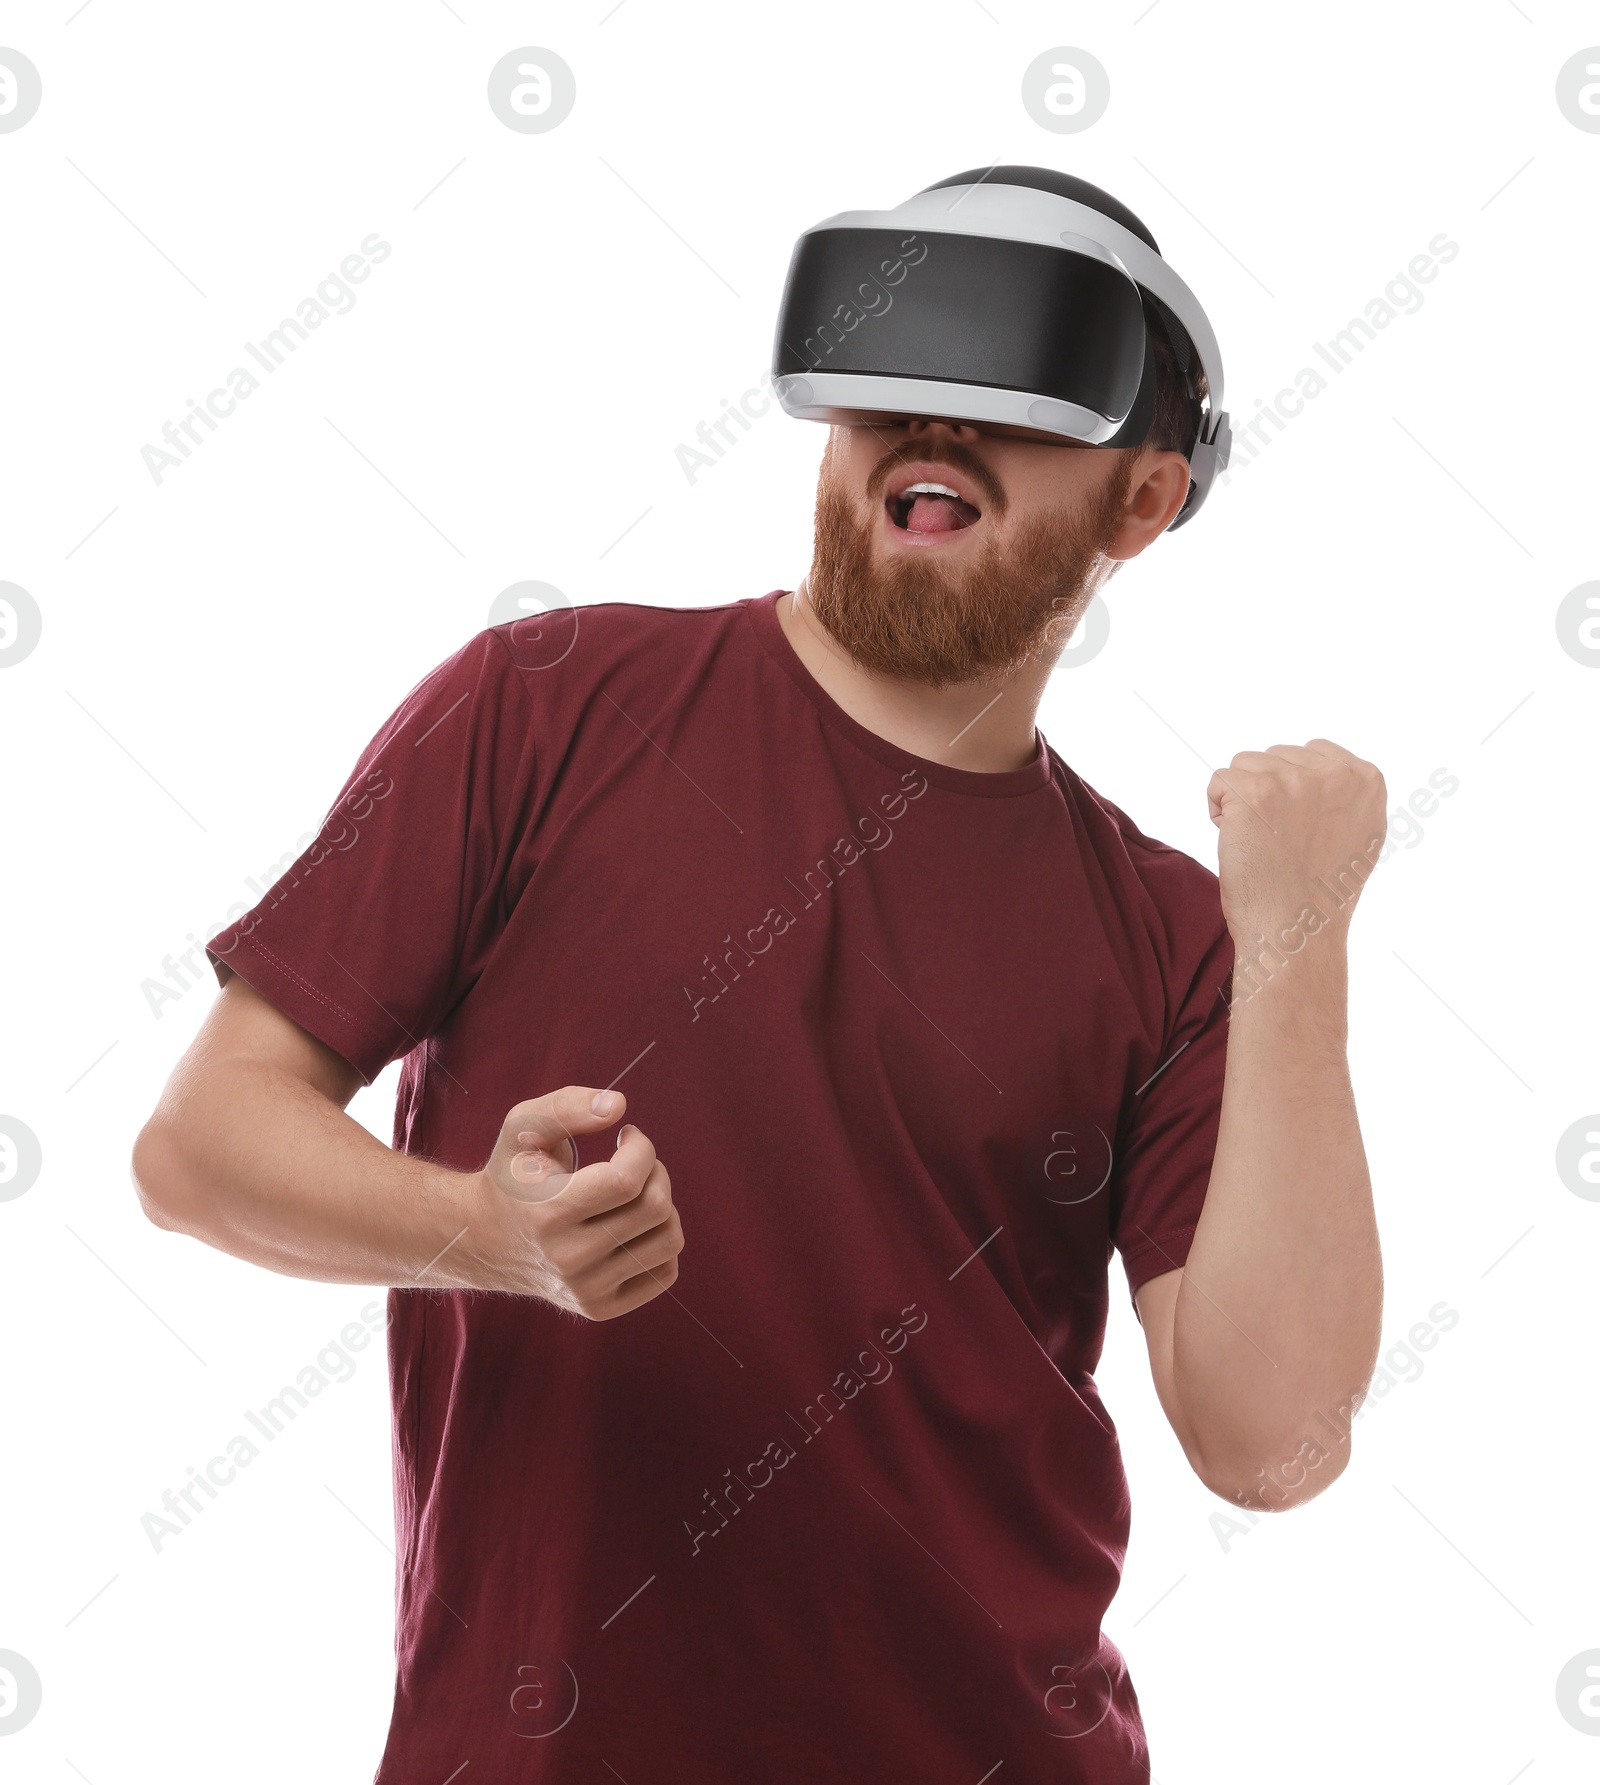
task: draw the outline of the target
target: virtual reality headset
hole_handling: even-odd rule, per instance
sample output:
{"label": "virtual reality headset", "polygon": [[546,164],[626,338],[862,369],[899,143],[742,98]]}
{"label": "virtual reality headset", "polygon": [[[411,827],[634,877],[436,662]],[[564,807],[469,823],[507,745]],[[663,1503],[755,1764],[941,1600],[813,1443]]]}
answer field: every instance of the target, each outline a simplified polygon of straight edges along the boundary
{"label": "virtual reality headset", "polygon": [[804,232],[791,258],[774,344],[773,382],[783,409],[796,417],[848,424],[918,416],[960,420],[1016,437],[1114,447],[1143,445],[1155,413],[1157,330],[1169,346],[1185,387],[1191,419],[1189,492],[1171,527],[1193,518],[1229,457],[1232,436],[1223,403],[1223,369],[1215,335],[1195,295],[1165,262],[1149,229],[1122,203],[1086,181],[1035,167],[1000,166],[953,175],[888,211],[843,211]]}

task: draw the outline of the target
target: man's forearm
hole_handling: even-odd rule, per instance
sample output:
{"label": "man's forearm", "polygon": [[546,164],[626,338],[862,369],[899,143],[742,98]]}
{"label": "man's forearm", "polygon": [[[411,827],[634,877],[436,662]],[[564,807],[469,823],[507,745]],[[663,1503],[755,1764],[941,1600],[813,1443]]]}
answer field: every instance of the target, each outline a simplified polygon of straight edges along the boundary
{"label": "man's forearm", "polygon": [[289,1072],[261,1061],[237,1059],[175,1086],[139,1137],[132,1160],[135,1180],[148,1214],[161,1225],[191,1234],[212,1246],[281,1273],[324,1281],[395,1286],[452,1286],[445,1258],[431,1271],[426,1266],[461,1232],[467,1176],[391,1150],[331,1100]]}
{"label": "man's forearm", "polygon": [[1347,1459],[1351,1409],[1370,1377],[1380,1343],[1382,1273],[1371,1188],[1345,1056],[1347,963],[1343,935],[1323,933],[1261,985],[1236,972],[1218,1140],[1208,1194],[1173,1310],[1173,1376],[1186,1443],[1216,1490],[1272,1509],[1308,1496],[1337,1476]]}
{"label": "man's forearm", "polygon": [[[614,1319],[671,1288],[685,1241],[667,1170],[638,1126],[624,1123],[627,1096],[610,1088],[570,1085],[513,1104],[482,1169],[460,1172],[389,1149],[344,1112],[362,1077],[358,1068],[235,976],[230,977],[133,1148],[133,1176],[146,1212],[158,1224],[284,1274],[332,1282],[487,1291],[544,1300],[589,1320]],[[610,1156],[580,1167],[576,1141],[617,1128]]]}

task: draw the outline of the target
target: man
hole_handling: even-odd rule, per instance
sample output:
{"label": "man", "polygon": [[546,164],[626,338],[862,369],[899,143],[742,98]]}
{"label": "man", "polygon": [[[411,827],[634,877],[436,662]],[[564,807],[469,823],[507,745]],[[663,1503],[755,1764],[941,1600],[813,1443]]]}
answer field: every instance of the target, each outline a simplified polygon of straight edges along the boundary
{"label": "man", "polygon": [[[1219,1495],[1271,1511],[1321,1492],[1346,1466],[1348,1419],[1377,1358],[1381,1273],[1370,1191],[1345,1060],[1346,930],[1384,832],[1379,772],[1327,739],[1240,753],[1209,782],[1221,876],[1149,837],[1049,750],[1033,719],[1052,665],[1097,588],[1169,527],[1188,496],[1196,417],[1171,355],[1156,343],[1161,385],[1144,444],[1102,448],[915,413],[831,427],[818,481],[814,562],[798,590],[692,610],[613,604],[481,632],[416,686],[365,750],[316,842],[253,911],[210,942],[222,993],[134,1149],[134,1178],[152,1220],[289,1275],[389,1287],[399,1571],[397,1696],[379,1785],[514,1780],[971,1782],[1146,1780],[1138,1699],[1101,1619],[1118,1583],[1130,1512],[1115,1434],[1094,1382],[1119,1250],[1163,1405],[1197,1475]],[[392,1150],[344,1112],[357,1087],[403,1058]]]}

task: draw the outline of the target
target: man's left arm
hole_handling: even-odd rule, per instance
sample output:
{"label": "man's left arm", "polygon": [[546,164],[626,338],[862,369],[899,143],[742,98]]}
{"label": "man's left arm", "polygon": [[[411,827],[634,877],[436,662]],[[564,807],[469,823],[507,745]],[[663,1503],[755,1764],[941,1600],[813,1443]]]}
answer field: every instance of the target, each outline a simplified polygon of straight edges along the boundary
{"label": "man's left arm", "polygon": [[1348,1459],[1350,1422],[1373,1372],[1380,1343],[1382,1269],[1371,1189],[1346,1060],[1347,936],[1355,901],[1386,840],[1385,785],[1378,769],[1324,738],[1240,755],[1212,778],[1207,797],[1219,833],[1220,898],[1236,952],[1222,1103],[1210,1185],[1184,1266],[1145,1282],[1135,1294],[1159,1397],[1194,1469],[1215,1492],[1259,1510],[1277,1510],[1312,1497],[1341,1473]]}

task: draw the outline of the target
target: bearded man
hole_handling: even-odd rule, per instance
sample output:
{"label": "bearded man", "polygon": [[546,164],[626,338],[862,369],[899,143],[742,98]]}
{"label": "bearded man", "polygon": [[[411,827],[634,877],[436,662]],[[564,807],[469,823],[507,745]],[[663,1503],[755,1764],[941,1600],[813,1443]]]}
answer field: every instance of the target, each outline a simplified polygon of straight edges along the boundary
{"label": "bearded man", "polygon": [[[1345,1050],[1346,928],[1385,823],[1382,776],[1328,739],[1240,753],[1209,782],[1221,874],[1145,834],[1047,745],[1034,716],[1052,667],[1098,588],[1168,529],[1189,496],[1197,413],[1167,342],[1153,341],[1159,388],[1144,439],[1112,447],[918,412],[831,425],[817,488],[814,561],[799,588],[692,610],[611,603],[481,631],[408,694],[359,759],[317,840],[253,910],[208,943],[222,991],[134,1148],[134,1180],[153,1220],[287,1275],[388,1287],[398,1556],[397,1691],[378,1785],[766,1780],[1131,1785],[1150,1776],[1137,1695],[1101,1620],[1118,1584],[1130,1520],[1118,1441],[1094,1380],[1119,1253],[1162,1404],[1194,1472],[1228,1501],[1276,1511],[1324,1490],[1348,1462],[1348,1424],[1378,1351],[1381,1265]],[[392,1147],[345,1113],[357,1088],[402,1060]]]}

